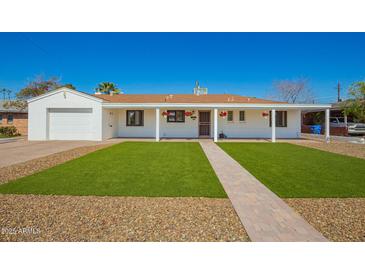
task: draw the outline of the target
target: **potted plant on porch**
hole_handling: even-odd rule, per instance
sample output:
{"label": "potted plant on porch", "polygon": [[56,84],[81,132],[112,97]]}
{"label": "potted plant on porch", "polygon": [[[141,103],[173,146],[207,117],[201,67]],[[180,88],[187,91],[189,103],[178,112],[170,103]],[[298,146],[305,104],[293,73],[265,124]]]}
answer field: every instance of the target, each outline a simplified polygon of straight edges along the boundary
{"label": "potted plant on porch", "polygon": [[185,114],[186,117],[190,117],[193,121],[194,120],[198,117],[195,115],[195,111],[193,110],[191,111],[186,111]]}
{"label": "potted plant on porch", "polygon": [[224,119],[227,117],[227,112],[225,111],[221,111],[219,114],[220,117]]}

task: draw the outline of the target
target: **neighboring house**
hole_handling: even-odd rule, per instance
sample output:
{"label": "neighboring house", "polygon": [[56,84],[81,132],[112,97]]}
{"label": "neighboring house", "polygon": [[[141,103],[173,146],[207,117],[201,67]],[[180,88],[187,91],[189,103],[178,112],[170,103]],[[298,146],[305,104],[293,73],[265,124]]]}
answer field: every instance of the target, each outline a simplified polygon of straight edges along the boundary
{"label": "neighboring house", "polygon": [[20,134],[23,135],[27,135],[28,133],[28,111],[27,109],[21,110],[19,110],[13,107],[7,108],[3,105],[8,101],[0,101],[0,127],[7,126],[15,126]]}
{"label": "neighboring house", "polygon": [[227,138],[270,138],[274,141],[278,138],[299,138],[301,133],[301,111],[313,109],[329,109],[331,105],[291,104],[235,95],[221,94],[181,94],[115,95],[91,95],[67,88],[62,88],[28,100],[29,118],[28,140],[102,140],[115,137],[138,138],[153,138],[157,141],[161,138],[212,138],[216,141],[223,135]]}

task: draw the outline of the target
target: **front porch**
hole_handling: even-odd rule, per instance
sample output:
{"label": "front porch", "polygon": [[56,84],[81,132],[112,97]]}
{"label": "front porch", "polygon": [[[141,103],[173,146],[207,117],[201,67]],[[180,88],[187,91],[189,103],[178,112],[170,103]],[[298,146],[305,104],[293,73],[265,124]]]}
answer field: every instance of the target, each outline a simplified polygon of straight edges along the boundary
{"label": "front porch", "polygon": [[[293,108],[208,108],[184,108],[180,107],[162,108],[139,108],[135,107],[123,108],[107,108],[103,107],[103,139],[116,138],[124,138],[129,139],[142,138],[155,141],[166,140],[189,140],[193,141],[197,139],[207,138],[212,139],[216,142],[219,140],[259,140],[275,142],[279,139],[301,139],[301,109]],[[326,129],[329,128],[329,110],[326,110]],[[326,130],[325,140],[329,142],[329,130]]]}

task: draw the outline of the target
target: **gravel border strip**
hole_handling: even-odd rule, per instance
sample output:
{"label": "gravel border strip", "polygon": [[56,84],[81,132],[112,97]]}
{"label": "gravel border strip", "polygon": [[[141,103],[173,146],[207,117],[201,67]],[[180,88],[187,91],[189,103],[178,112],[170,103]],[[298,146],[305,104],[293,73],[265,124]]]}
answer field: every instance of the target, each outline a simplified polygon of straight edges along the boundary
{"label": "gravel border strip", "polygon": [[229,199],[215,198],[158,198],[136,197],[60,196],[34,195],[0,195],[0,227],[1,231],[0,241],[188,241],[250,241]]}
{"label": "gravel border strip", "polygon": [[0,185],[16,179],[30,175],[66,162],[80,157],[92,152],[105,148],[114,144],[112,143],[108,144],[103,144],[99,145],[89,146],[80,147],[65,151],[42,157],[30,160],[25,162],[12,165],[0,168]]}
{"label": "gravel border strip", "polygon": [[295,141],[291,143],[293,143],[301,146],[313,148],[334,153],[365,159],[365,145],[355,144],[333,141],[329,143],[321,142],[323,141],[317,141],[309,140],[307,141]]}
{"label": "gravel border strip", "polygon": [[332,241],[355,241],[360,242],[365,241],[365,198],[292,198],[288,199],[282,199],[292,207],[308,221],[312,225],[327,238]]}

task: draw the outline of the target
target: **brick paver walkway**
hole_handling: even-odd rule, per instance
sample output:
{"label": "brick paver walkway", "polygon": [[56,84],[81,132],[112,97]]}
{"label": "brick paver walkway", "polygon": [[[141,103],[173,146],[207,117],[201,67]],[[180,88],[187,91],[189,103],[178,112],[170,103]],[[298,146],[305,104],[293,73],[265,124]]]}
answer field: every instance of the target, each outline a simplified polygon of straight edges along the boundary
{"label": "brick paver walkway", "polygon": [[316,242],[328,240],[316,230],[297,213],[252,175],[211,140],[201,140],[200,143],[211,164],[231,201],[249,236],[252,241],[314,241]]}

